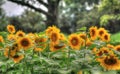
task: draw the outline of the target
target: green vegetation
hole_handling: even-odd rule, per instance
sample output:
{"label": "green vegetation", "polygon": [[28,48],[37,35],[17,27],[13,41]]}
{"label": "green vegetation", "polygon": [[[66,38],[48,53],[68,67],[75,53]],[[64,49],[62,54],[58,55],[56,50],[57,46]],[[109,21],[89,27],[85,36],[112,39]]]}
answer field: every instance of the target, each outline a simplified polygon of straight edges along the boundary
{"label": "green vegetation", "polygon": [[111,42],[115,44],[120,44],[120,32],[116,33],[111,35]]}

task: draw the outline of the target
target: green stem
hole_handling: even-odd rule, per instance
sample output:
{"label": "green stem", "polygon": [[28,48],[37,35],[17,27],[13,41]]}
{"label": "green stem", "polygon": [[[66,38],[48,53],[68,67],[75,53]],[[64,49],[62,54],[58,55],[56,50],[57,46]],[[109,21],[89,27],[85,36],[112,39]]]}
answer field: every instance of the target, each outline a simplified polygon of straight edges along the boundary
{"label": "green stem", "polygon": [[[34,69],[33,71],[34,68],[32,67],[34,67],[32,63],[31,74],[34,74]],[[34,54],[34,51],[33,49],[32,53],[33,52],[31,61],[34,57],[33,58]]]}
{"label": "green stem", "polygon": [[27,64],[26,59],[26,54],[24,57],[24,62],[23,60],[24,64],[23,62],[24,69],[23,70],[23,74],[27,74],[27,70],[26,72],[27,68]]}
{"label": "green stem", "polygon": [[68,56],[67,67],[68,71],[70,67],[69,68],[70,64],[70,60],[71,62],[70,55],[70,47],[68,50]]}

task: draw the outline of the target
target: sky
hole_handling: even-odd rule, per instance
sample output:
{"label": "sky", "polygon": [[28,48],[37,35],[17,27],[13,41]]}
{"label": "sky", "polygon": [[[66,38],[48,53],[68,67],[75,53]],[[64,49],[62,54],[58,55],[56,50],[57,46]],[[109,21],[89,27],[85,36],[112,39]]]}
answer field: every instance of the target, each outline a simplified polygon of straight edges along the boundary
{"label": "sky", "polygon": [[[13,3],[9,1],[6,1],[5,4],[2,5],[3,10],[4,9],[7,16],[16,16],[21,15],[24,11],[26,7]],[[42,5],[40,5],[40,9],[41,8],[46,11],[48,10]],[[38,7],[37,4],[36,7]],[[47,0],[45,0],[45,1],[46,1]]]}
{"label": "sky", "polygon": [[24,11],[25,7],[23,7],[14,3],[7,1],[6,0],[5,4],[2,5],[3,10],[4,9],[7,16],[16,16],[21,15]]}

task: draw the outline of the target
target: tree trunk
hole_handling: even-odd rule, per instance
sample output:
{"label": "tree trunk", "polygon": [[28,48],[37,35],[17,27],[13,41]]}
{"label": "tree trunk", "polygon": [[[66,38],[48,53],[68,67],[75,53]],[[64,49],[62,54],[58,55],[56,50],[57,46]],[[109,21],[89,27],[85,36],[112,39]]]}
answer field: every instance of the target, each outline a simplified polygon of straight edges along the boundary
{"label": "tree trunk", "polygon": [[50,15],[52,16],[46,15],[47,20],[46,21],[46,27],[50,26],[55,25],[58,27],[58,11],[59,1],[54,1],[48,0],[49,5],[48,3],[49,7],[48,5],[48,13],[52,14]]}

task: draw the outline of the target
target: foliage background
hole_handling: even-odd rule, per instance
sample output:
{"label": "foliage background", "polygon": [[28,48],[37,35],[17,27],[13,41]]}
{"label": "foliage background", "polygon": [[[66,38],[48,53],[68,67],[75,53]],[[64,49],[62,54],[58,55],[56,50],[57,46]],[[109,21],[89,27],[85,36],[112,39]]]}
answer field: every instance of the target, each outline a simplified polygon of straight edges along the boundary
{"label": "foliage background", "polygon": [[[58,23],[56,24],[46,24],[47,19],[48,18],[43,16],[42,12],[35,11],[33,7],[33,9],[26,6],[27,7],[22,15],[16,16],[6,16],[5,12],[4,11],[1,6],[2,5],[5,3],[5,0],[1,0],[0,3],[0,20],[1,18],[0,26],[1,24],[0,30],[3,31],[4,31],[7,24],[12,24],[16,26],[18,28],[16,29],[21,29],[25,31],[26,32],[37,32],[42,31],[47,28],[48,25],[57,25],[63,32],[70,33],[74,32],[81,27],[85,26],[89,27],[93,25],[100,27],[100,26],[104,27],[110,31],[111,33],[115,33],[120,31],[120,1],[118,0],[60,0],[58,7],[58,8],[55,9],[58,11],[58,16],[57,14],[58,19]],[[15,0],[7,0],[18,4],[20,3],[15,2],[13,1]],[[23,1],[20,1],[24,3],[28,1],[26,0],[22,0]],[[34,5],[33,3],[30,5]],[[33,1],[37,2],[36,0]],[[53,1],[54,3],[54,0],[50,0]],[[57,0],[55,2],[56,4]],[[22,3],[20,4],[21,6],[22,4]],[[30,1],[32,0],[28,0]],[[52,22],[54,22],[53,20]],[[51,18],[52,20],[52,17]]]}

